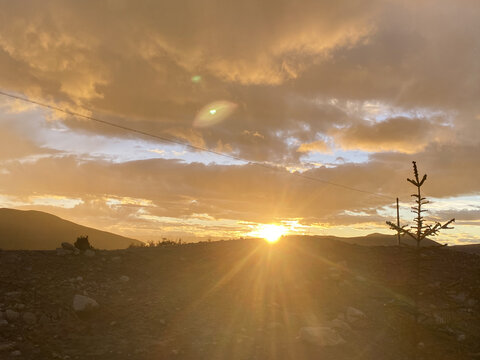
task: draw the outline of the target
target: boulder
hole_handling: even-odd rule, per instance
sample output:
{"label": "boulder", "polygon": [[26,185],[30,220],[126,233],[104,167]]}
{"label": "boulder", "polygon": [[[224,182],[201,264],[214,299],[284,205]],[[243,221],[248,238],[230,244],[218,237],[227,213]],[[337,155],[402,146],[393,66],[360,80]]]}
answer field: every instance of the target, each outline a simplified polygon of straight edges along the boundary
{"label": "boulder", "polygon": [[120,278],[120,281],[124,282],[128,282],[130,279],[128,276],[124,275],[123,274]]}
{"label": "boulder", "polygon": [[64,250],[68,250],[74,252],[76,248],[75,247],[73,244],[67,242],[63,242],[62,241],[61,246]]}
{"label": "boulder", "polygon": [[322,347],[335,346],[347,343],[335,330],[329,327],[303,327],[300,330],[299,338],[303,341],[310,344]]}
{"label": "boulder", "polygon": [[84,312],[93,310],[99,307],[99,304],[93,299],[83,295],[78,295],[78,294],[74,296],[73,303],[73,307],[74,311],[79,312]]}

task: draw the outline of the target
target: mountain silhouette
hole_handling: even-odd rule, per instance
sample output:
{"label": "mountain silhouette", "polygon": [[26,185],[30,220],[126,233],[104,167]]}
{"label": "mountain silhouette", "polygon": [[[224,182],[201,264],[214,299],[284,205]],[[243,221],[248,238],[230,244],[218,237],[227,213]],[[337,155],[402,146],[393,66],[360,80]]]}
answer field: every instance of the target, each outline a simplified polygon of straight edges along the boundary
{"label": "mountain silhouette", "polygon": [[0,208],[0,249],[7,250],[49,250],[54,249],[60,246],[62,242],[67,242],[74,243],[77,237],[84,235],[88,235],[90,243],[93,247],[100,249],[117,249],[126,248],[131,244],[140,244],[140,241],[108,232],[80,225],[45,212],[28,210],[30,211],[26,211],[4,208]]}

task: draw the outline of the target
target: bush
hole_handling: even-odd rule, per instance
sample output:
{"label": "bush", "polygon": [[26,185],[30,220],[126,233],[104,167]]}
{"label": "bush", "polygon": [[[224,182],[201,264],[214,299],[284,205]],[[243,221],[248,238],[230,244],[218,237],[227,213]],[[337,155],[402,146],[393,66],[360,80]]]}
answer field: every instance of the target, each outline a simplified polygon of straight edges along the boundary
{"label": "bush", "polygon": [[93,248],[90,244],[88,238],[88,236],[78,236],[76,242],[75,240],[74,246],[81,251],[84,251],[89,249],[93,249]]}

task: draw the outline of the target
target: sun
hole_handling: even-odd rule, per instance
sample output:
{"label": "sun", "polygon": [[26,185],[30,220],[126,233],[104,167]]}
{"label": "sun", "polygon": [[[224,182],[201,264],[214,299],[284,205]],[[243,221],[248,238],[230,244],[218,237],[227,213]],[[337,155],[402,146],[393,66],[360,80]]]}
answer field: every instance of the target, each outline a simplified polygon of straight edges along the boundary
{"label": "sun", "polygon": [[264,238],[267,242],[272,243],[278,241],[281,236],[287,233],[287,228],[281,225],[269,224],[265,224],[267,225],[261,225],[258,230],[257,232],[258,236]]}

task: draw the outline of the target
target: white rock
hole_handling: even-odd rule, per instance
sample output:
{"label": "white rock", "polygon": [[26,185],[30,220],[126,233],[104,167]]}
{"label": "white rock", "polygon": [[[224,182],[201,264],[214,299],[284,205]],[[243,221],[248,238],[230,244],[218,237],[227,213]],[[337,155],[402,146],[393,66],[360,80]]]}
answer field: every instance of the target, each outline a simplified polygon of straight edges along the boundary
{"label": "white rock", "polygon": [[76,279],[77,282],[79,282],[83,281],[83,277],[82,276],[78,276]]}
{"label": "white rock", "polygon": [[14,321],[18,319],[19,317],[19,313],[10,309],[7,309],[5,313],[6,319],[9,321]]}
{"label": "white rock", "polygon": [[13,351],[9,354],[12,356],[16,356],[14,357],[19,356],[20,356],[22,355],[20,351],[18,350],[14,350],[16,351]]}
{"label": "white rock", "polygon": [[74,245],[70,243],[66,242],[62,242],[61,245],[62,248],[66,250],[72,251],[72,252],[76,249]]}
{"label": "white rock", "polygon": [[366,315],[361,311],[353,307],[348,307],[346,313],[346,318],[348,323],[353,324],[361,320],[362,320],[366,319]]}
{"label": "white rock", "polygon": [[95,251],[91,250],[92,249],[88,249],[84,251],[84,255],[88,257],[94,257],[95,255]]}
{"label": "white rock", "polygon": [[130,279],[128,276],[124,275],[123,274],[120,278],[120,281],[124,282],[128,282]]}
{"label": "white rock", "polygon": [[347,342],[333,329],[328,327],[304,327],[300,329],[299,336],[301,340],[311,344],[323,347],[330,346],[334,346],[341,345]]}
{"label": "white rock", "polygon": [[92,310],[99,307],[99,304],[93,299],[83,295],[78,295],[78,294],[74,296],[73,303],[73,307],[74,311],[78,312],[82,312]]}
{"label": "white rock", "polygon": [[36,315],[34,313],[30,312],[25,312],[23,315],[23,320],[28,324],[34,325],[37,321]]}

